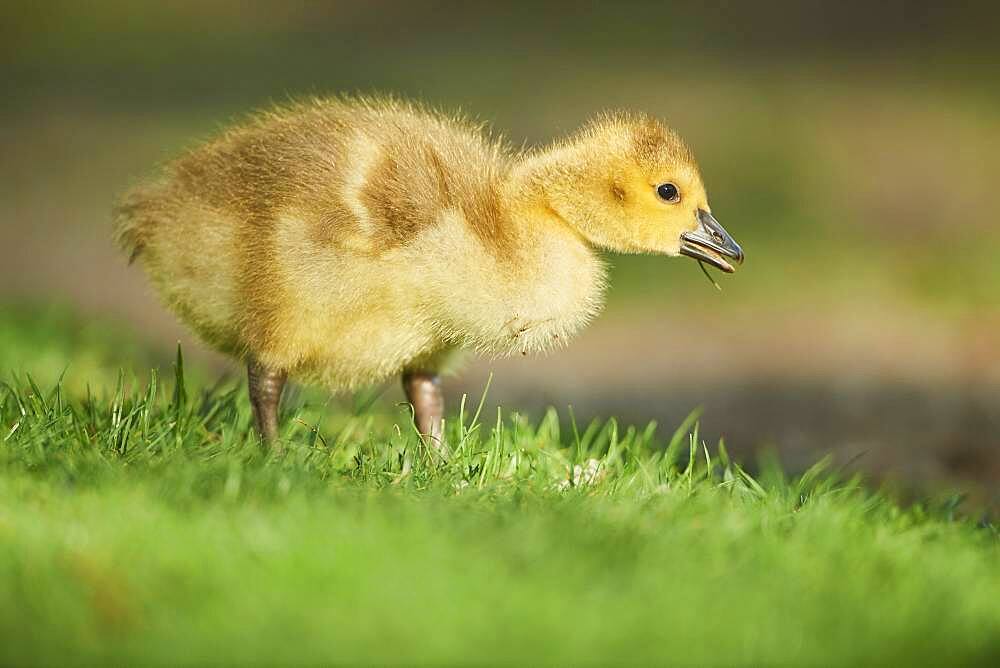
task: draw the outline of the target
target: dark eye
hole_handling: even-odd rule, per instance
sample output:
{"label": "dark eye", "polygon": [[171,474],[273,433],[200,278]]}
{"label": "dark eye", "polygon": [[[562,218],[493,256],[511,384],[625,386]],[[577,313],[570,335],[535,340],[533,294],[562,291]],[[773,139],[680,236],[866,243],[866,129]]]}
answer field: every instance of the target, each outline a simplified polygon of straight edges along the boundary
{"label": "dark eye", "polygon": [[673,183],[665,183],[657,186],[656,190],[659,198],[666,202],[674,203],[680,200],[680,196],[678,188]]}

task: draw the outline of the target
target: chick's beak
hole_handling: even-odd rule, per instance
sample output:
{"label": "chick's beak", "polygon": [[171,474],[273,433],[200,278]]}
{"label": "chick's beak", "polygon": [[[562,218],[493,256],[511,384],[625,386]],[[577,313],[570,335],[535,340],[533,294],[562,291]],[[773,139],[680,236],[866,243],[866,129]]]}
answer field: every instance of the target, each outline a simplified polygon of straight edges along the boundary
{"label": "chick's beak", "polygon": [[695,231],[682,233],[681,238],[680,254],[684,255],[709,264],[727,273],[733,273],[736,269],[726,258],[732,259],[736,264],[741,264],[744,259],[744,253],[739,245],[710,213],[702,209],[698,209],[697,214],[699,225]]}

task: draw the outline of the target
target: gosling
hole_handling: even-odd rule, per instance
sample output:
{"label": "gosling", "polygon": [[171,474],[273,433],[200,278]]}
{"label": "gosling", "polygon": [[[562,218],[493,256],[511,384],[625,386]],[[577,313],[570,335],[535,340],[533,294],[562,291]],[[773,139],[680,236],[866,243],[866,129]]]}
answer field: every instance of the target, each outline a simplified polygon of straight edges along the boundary
{"label": "gosling", "polygon": [[542,351],[564,344],[596,315],[602,305],[606,271],[595,250],[691,257],[728,273],[744,260],[743,250],[713,217],[695,159],[681,137],[651,116],[617,113],[600,116],[568,138],[538,150],[518,151],[466,120],[398,100],[378,98],[336,98],[301,102],[259,113],[166,165],[158,176],[126,193],[115,211],[117,241],[133,261],[139,261],[168,307],[209,345],[246,363],[254,424],[264,442],[273,444],[278,436],[279,402],[287,377],[341,391],[379,382],[400,373],[418,432],[431,444],[443,448],[443,397],[438,378],[457,350],[468,349],[495,356]]}

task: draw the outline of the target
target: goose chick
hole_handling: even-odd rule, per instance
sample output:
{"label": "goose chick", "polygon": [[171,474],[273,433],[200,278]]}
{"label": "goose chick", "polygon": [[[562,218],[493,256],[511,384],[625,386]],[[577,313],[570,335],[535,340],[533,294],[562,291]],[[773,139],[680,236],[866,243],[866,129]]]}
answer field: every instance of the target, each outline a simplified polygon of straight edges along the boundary
{"label": "goose chick", "polygon": [[394,99],[318,99],[260,113],[165,166],[160,174],[125,195],[116,211],[117,238],[125,251],[143,266],[165,303],[208,344],[247,363],[251,404],[257,429],[268,443],[278,434],[278,404],[287,376],[343,391],[401,374],[418,430],[440,445],[444,403],[437,377],[454,350],[468,348],[495,356],[539,351],[563,344],[599,311],[606,273],[594,249],[689,256],[730,273],[744,253],[712,216],[693,153],[673,131],[647,115],[612,114],[599,117],[568,138],[543,149],[518,153],[469,122]]}

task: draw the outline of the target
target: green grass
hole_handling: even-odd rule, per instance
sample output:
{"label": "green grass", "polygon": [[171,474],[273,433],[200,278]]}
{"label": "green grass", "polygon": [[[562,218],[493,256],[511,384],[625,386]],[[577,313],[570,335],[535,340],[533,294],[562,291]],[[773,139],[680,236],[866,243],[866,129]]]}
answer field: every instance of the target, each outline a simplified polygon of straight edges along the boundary
{"label": "green grass", "polygon": [[[987,522],[962,519],[951,505],[905,507],[819,465],[792,479],[772,467],[752,477],[727,458],[724,446],[701,443],[694,418],[669,433],[605,423],[563,430],[554,411],[534,424],[512,413],[486,415],[473,400],[449,418],[448,435],[456,453],[447,464],[434,459],[407,426],[405,409],[376,403],[324,404],[308,392],[292,398],[283,418],[284,455],[264,453],[250,436],[248,410],[241,385],[186,383],[179,364],[168,382],[109,376],[99,340],[60,338],[42,328],[30,336],[69,357],[92,347],[90,392],[54,380],[42,388],[22,371],[32,365],[21,359],[0,392],[0,664],[140,663],[556,663],[996,665],[1000,658],[1000,533]],[[3,339],[13,347],[21,336],[11,329]]]}

